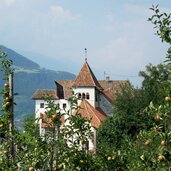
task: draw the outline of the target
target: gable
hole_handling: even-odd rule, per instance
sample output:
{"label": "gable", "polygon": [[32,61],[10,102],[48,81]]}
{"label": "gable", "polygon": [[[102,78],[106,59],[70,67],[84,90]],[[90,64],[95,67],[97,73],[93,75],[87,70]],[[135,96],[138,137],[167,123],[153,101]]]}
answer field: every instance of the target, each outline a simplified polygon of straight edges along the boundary
{"label": "gable", "polygon": [[100,85],[91,69],[87,62],[88,61],[86,61],[83,66],[78,75],[76,78],[76,80],[74,81],[72,86],[75,87],[95,87],[100,90],[102,90],[102,89],[101,85]]}

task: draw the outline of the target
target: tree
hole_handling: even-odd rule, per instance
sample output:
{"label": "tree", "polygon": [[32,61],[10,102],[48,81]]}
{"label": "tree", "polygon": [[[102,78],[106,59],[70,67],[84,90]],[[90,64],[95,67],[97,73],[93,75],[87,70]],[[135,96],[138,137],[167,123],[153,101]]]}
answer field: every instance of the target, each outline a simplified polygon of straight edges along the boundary
{"label": "tree", "polygon": [[[91,137],[91,133],[90,120],[83,118],[77,113],[74,115],[70,115],[70,111],[66,111],[70,116],[65,120],[71,124],[63,124],[62,128],[61,125],[60,127],[62,115],[58,108],[58,107],[50,97],[47,97],[46,99],[48,103],[46,115],[47,119],[47,126],[50,129],[46,133],[44,137],[39,136],[39,127],[38,122],[34,119],[27,119],[24,124],[24,132],[20,132],[12,126],[12,131],[9,126],[10,124],[9,119],[11,112],[10,108],[14,103],[9,95],[10,89],[8,81],[8,76],[14,71],[11,67],[12,61],[10,61],[6,58],[6,54],[0,51],[0,66],[4,74],[4,79],[8,82],[4,84],[4,89],[0,92],[3,94],[2,115],[0,115],[0,131],[1,135],[0,154],[0,170],[7,170],[11,171],[20,170],[53,170],[87,170],[100,170],[101,166],[96,160],[95,157],[88,153],[88,150],[85,145],[86,145],[87,139]],[[76,97],[72,97],[70,102],[72,110],[78,108],[77,103]],[[10,144],[11,145],[11,140],[14,144],[15,150],[13,154]],[[48,122],[49,118],[52,122]]]}
{"label": "tree", "polygon": [[[171,166],[171,135],[170,136],[171,128],[171,79],[170,75],[171,69],[170,71],[171,57],[171,47],[168,48],[166,59],[166,64],[167,68],[162,76],[157,82],[158,86],[157,87],[160,93],[158,94],[146,109],[148,115],[153,117],[153,127],[149,130],[142,130],[137,137],[130,147],[130,156],[133,156],[128,163],[127,168],[135,170],[135,169],[146,170],[158,170],[163,171],[167,169]],[[165,42],[171,45],[171,14],[160,13],[158,6],[152,6],[151,10],[155,13],[149,20],[156,26],[153,28],[158,29],[156,33],[162,40],[162,42]],[[152,74],[154,77],[150,78],[151,80],[158,74],[158,70],[157,72],[156,71]],[[146,85],[149,86],[149,84]],[[149,75],[144,75],[147,76]]]}
{"label": "tree", "polygon": [[164,89],[165,85],[166,84],[169,77],[168,68],[169,70],[169,65],[167,64],[159,64],[156,66],[152,66],[154,65],[150,64],[146,66],[146,71],[140,71],[139,75],[144,78],[143,82],[142,83],[142,90],[146,99],[146,105],[147,105],[151,102],[153,102],[155,104],[160,104],[164,102],[164,98],[166,95],[166,93]]}
{"label": "tree", "polygon": [[[99,137],[99,150],[103,149],[105,153],[99,155],[105,156],[107,153],[111,155],[116,154],[117,159],[112,162],[113,166],[115,166],[115,170],[158,170],[160,171],[168,169],[171,164],[171,134],[170,136],[171,128],[171,76],[170,78],[171,72],[171,47],[168,48],[165,64],[160,64],[157,66],[148,65],[145,72],[140,71],[140,75],[144,77],[144,81],[140,90],[134,90],[131,86],[125,87],[119,95],[115,103],[117,112],[113,118],[110,118],[102,124],[98,131]],[[155,25],[155,29],[157,29],[157,35],[165,42],[171,45],[171,14],[160,13],[158,6],[154,6],[150,9],[154,11],[154,15],[149,20]],[[122,167],[120,167],[119,163],[123,163]],[[128,136],[131,131],[132,137]],[[132,127],[136,133],[132,132]],[[137,124],[139,129],[136,128]],[[106,138],[106,141],[102,138]]]}
{"label": "tree", "polygon": [[121,147],[125,136],[130,136],[130,138],[132,138],[137,135],[137,134],[140,130],[149,128],[151,124],[151,123],[147,114],[144,110],[144,109],[149,103],[149,101],[145,95],[144,91],[141,89],[136,89],[130,84],[126,84],[121,87],[121,91],[118,94],[116,100],[114,104],[115,109],[115,113],[113,117],[108,118],[105,122],[101,124],[100,128],[98,130],[98,142],[100,147],[103,143],[103,140],[106,144],[106,139],[108,140],[107,142],[108,146],[115,145],[115,147]]}

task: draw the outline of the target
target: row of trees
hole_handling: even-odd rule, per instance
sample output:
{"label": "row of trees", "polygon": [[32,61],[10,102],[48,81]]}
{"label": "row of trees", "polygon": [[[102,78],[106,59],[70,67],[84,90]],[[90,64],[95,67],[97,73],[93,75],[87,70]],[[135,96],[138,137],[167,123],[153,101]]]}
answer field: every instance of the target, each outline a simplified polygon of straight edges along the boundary
{"label": "row of trees", "polygon": [[[150,64],[146,67],[146,71],[140,72],[140,76],[144,78],[141,89],[134,89],[133,86],[129,85],[124,86],[122,90],[118,95],[115,105],[116,114],[103,123],[98,131],[98,153],[102,156],[111,156],[108,165],[108,170],[158,170],[162,171],[169,169],[171,166],[171,68],[171,46],[167,52],[166,61],[156,66]],[[171,14],[160,13],[158,6],[154,6],[150,9],[155,13],[149,20],[154,24],[156,30],[156,34],[165,42],[170,46],[171,44]],[[112,160],[112,156],[114,156],[114,160]]]}
{"label": "row of trees", "polygon": [[[47,96],[48,105],[46,115],[48,119],[51,118],[52,122],[49,126],[55,129],[49,129],[43,138],[39,136],[39,129],[34,119],[26,119],[24,126],[24,132],[20,132],[13,126],[11,118],[12,114],[11,108],[14,103],[12,97],[10,96],[9,75],[14,72],[11,68],[12,62],[8,60],[3,52],[0,52],[0,61],[6,82],[2,91],[3,101],[1,108],[3,113],[0,117],[0,134],[1,139],[0,150],[0,170],[5,171],[23,171],[27,170],[32,171],[34,170],[49,171],[61,170],[70,171],[74,170],[89,171],[122,171],[127,170],[134,171],[167,170],[171,164],[171,79],[170,75],[171,55],[171,46],[167,52],[166,62],[157,66],[148,65],[145,72],[139,72],[144,78],[141,89],[135,89],[130,85],[126,85],[118,95],[115,105],[115,115],[103,122],[97,132],[97,149],[96,154],[90,154],[87,150],[86,146],[87,138],[92,136],[90,125],[90,120],[81,117],[79,114],[70,116],[67,120],[70,124],[59,128],[63,115],[59,112],[56,114],[58,107]],[[154,15],[149,19],[154,25],[157,31],[157,35],[165,42],[171,45],[171,23],[170,14],[160,13],[159,8],[154,6],[150,9],[154,11]],[[76,97],[71,97],[72,109],[78,108],[76,101]]]}
{"label": "row of trees", "polygon": [[[59,111],[58,107],[50,97],[45,97],[48,103],[46,115],[46,124],[49,129],[44,136],[45,137],[40,137],[39,130],[38,120],[32,119],[26,119],[24,126],[24,132],[19,132],[13,125],[13,121],[11,118],[13,114],[11,110],[14,104],[13,99],[11,94],[10,96],[11,87],[9,83],[9,75],[13,74],[13,69],[11,68],[12,62],[6,58],[6,54],[0,51],[0,57],[1,67],[3,71],[6,82],[3,89],[1,93],[3,96],[3,102],[1,108],[3,113],[0,117],[0,171],[23,171],[30,170],[28,171],[39,170],[43,171],[68,170],[66,171],[75,170],[100,170],[101,168],[99,162],[96,161],[94,156],[88,153],[86,146],[87,138],[91,137],[90,121],[86,118],[82,118],[79,114],[69,116],[67,121],[71,124],[60,127],[61,121],[63,116]],[[72,104],[72,109],[77,109],[77,99],[73,96],[70,100]],[[53,122],[48,122],[49,118]],[[68,116],[70,113],[68,110]]]}

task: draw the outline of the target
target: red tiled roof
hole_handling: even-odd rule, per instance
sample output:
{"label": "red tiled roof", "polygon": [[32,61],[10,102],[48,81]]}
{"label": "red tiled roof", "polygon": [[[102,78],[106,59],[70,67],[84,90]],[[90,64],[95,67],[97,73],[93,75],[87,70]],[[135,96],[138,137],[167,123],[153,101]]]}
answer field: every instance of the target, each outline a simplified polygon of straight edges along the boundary
{"label": "red tiled roof", "polygon": [[97,80],[90,67],[87,62],[88,61],[86,61],[83,66],[78,75],[72,86],[75,87],[95,87],[100,90],[102,90],[102,88],[98,81]]}
{"label": "red tiled roof", "polygon": [[63,88],[64,98],[67,99],[71,97],[72,95],[72,87],[74,80],[56,80],[55,82],[58,86],[58,84],[62,86]]}
{"label": "red tiled roof", "polygon": [[[98,81],[101,86],[103,89],[103,93],[110,102],[114,102],[113,101],[115,97],[118,92],[119,91],[121,90],[121,86],[128,83],[128,81],[124,80],[108,80],[110,81],[104,80],[100,80]],[[65,99],[67,99],[72,96],[72,87],[74,83],[74,80],[59,80],[55,81],[55,82],[61,85],[62,86],[63,86],[64,95]]]}
{"label": "red tiled roof", "polygon": [[106,120],[107,118],[106,114],[99,108],[94,108],[90,103],[85,100],[83,101],[82,101],[80,105],[80,109],[78,109],[77,113],[81,114],[81,116],[86,118],[91,119],[91,125],[97,128],[98,128],[102,121]]}
{"label": "red tiled roof", "polygon": [[110,103],[113,103],[114,98],[110,91],[110,89],[106,89],[108,90],[104,90],[103,93],[106,98],[107,98]]}
{"label": "red tiled roof", "polygon": [[113,102],[115,99],[118,92],[121,91],[121,87],[126,84],[128,84],[128,81],[126,80],[99,80],[100,85],[102,86],[104,90],[103,92],[106,97],[107,97],[110,102]]}
{"label": "red tiled roof", "polygon": [[48,95],[52,97],[52,100],[56,100],[59,99],[56,93],[56,90],[52,90],[42,89],[37,89],[39,90],[35,90],[37,91],[33,94],[32,99],[36,100],[43,99],[44,94],[45,95]]}
{"label": "red tiled roof", "polygon": [[[114,102],[112,101],[116,98],[116,94],[121,90],[121,86],[128,83],[128,81],[126,80],[98,80],[99,83],[103,89],[103,93],[110,102]],[[63,88],[64,98],[67,99],[71,97],[72,95],[72,88],[74,81],[75,80],[56,80],[55,83],[61,85]],[[37,90],[34,94],[32,98],[35,100],[40,99],[42,99],[42,97],[44,94],[48,94],[52,96],[54,100],[55,99],[59,99],[56,94],[56,90]]]}

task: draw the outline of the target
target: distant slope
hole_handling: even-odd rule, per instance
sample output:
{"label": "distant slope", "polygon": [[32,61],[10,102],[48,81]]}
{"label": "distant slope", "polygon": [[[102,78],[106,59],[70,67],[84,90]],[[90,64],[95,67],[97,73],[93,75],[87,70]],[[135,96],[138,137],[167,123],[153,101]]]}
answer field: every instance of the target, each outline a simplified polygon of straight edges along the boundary
{"label": "distant slope", "polygon": [[13,65],[24,68],[33,69],[39,68],[40,66],[36,63],[21,55],[14,51],[10,49],[5,47],[6,46],[0,45],[0,51],[2,51],[8,54],[8,59],[11,59],[13,61]]}
{"label": "distant slope", "polygon": [[[65,80],[69,79],[70,80],[75,79],[75,75],[71,73],[63,71],[57,71],[49,70],[44,68],[40,68],[40,66],[36,63],[17,53],[10,49],[1,46],[0,52],[4,50],[8,55],[7,57],[12,60],[15,66],[14,81],[14,92],[20,94],[16,96],[15,97],[15,101],[17,105],[15,107],[15,118],[19,123],[22,120],[35,112],[34,109],[35,109],[34,102],[31,98],[36,89],[56,89],[54,81],[57,80]],[[3,84],[2,77],[2,73],[0,73],[0,88],[2,89]]]}
{"label": "distant slope", "polygon": [[17,105],[15,108],[17,118],[19,117],[20,119],[20,115],[26,115],[34,113],[34,100],[31,99],[34,92],[38,89],[56,89],[54,81],[59,79],[61,80],[70,79],[74,79],[75,77],[76,76],[72,74],[67,72],[61,72],[63,71],[58,72],[50,70],[42,69],[40,69],[36,71],[38,72],[32,72],[30,69],[30,72],[23,72],[25,71],[16,72],[14,75],[14,92],[18,92],[16,93],[20,94],[15,97]]}

